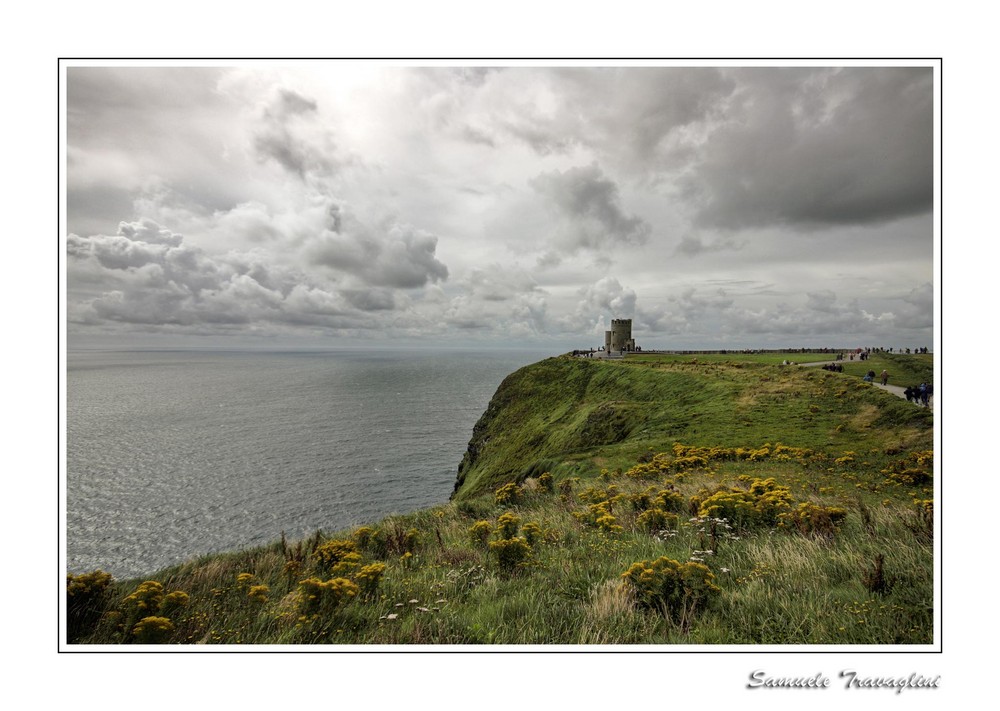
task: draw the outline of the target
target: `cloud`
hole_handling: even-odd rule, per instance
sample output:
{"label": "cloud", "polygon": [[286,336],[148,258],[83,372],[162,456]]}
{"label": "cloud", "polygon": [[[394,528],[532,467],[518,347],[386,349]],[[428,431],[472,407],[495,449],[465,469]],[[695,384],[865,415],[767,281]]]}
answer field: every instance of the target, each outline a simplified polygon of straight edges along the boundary
{"label": "cloud", "polygon": [[928,282],[913,289],[900,299],[903,303],[899,306],[897,314],[897,323],[900,327],[914,329],[932,328],[933,324],[934,304],[933,285]]}
{"label": "cloud", "polygon": [[530,185],[543,197],[560,219],[562,226],[556,238],[557,246],[571,253],[581,249],[600,249],[640,245],[648,241],[652,227],[640,217],[626,214],[622,207],[619,189],[616,183],[605,176],[596,164],[564,170],[542,173],[530,181]]}
{"label": "cloud", "polygon": [[514,141],[525,145],[540,156],[567,155],[587,152],[621,172],[650,178],[650,166],[661,168],[699,139],[698,125],[710,119],[733,89],[734,80],[718,68],[683,68],[659,67],[631,68],[594,67],[590,68],[509,68],[487,75],[474,87],[465,86],[464,100],[454,107],[452,122],[468,140],[497,146]]}
{"label": "cloud", "polygon": [[710,130],[688,172],[681,180],[685,196],[696,205],[696,218],[700,225],[729,229],[777,225],[809,227],[879,223],[930,211],[933,200],[933,118],[932,71],[928,68],[872,68],[732,70],[738,84],[723,122]]}
{"label": "cloud", "polygon": [[262,110],[259,127],[253,137],[253,145],[259,160],[273,160],[290,172],[305,180],[308,171],[328,172],[334,166],[327,156],[332,148],[332,140],[323,133],[321,126],[317,124],[318,108],[317,102],[288,89],[279,89],[270,104]]}
{"label": "cloud", "polygon": [[437,237],[410,225],[396,223],[383,230],[373,230],[353,218],[348,218],[346,227],[340,225],[341,216],[339,210],[331,219],[326,230],[311,238],[307,253],[312,263],[347,273],[370,285],[406,289],[420,288],[427,284],[448,280],[448,269],[436,256]]}
{"label": "cloud", "polygon": [[[364,315],[373,312],[391,312],[397,309],[399,299],[391,288],[358,285],[336,287],[293,268],[283,267],[265,253],[255,251],[214,256],[183,244],[183,237],[147,219],[132,223],[122,223],[116,235],[68,236],[69,275],[73,281],[103,287],[70,303],[73,322],[94,324],[107,321],[152,326],[201,326],[215,324],[308,324],[338,328],[386,325]],[[432,248],[423,237],[403,232],[386,248],[384,281],[415,285],[427,282],[426,269],[420,262]],[[392,250],[409,249],[405,260]],[[413,271],[406,271],[399,265],[407,263]],[[375,256],[376,271],[382,257]]]}
{"label": "cloud", "polygon": [[622,286],[616,277],[606,276],[577,290],[577,297],[573,310],[558,319],[559,328],[566,334],[584,334],[603,337],[604,332],[610,327],[609,319],[620,318],[633,318],[636,312],[637,293],[632,289]]}
{"label": "cloud", "polygon": [[736,251],[741,249],[745,246],[744,242],[736,240],[731,236],[721,236],[711,241],[707,242],[697,235],[685,235],[674,251],[675,255],[694,257],[700,255],[719,252]]}

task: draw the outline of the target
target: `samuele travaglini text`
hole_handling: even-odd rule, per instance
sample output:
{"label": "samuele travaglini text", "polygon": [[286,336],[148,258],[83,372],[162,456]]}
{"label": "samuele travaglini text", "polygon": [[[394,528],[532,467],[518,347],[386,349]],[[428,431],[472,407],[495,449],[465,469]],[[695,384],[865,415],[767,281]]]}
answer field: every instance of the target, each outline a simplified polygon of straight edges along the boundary
{"label": "samuele travaglini text", "polygon": [[818,673],[812,676],[794,677],[769,675],[765,670],[755,670],[750,674],[747,688],[754,689],[825,689],[839,687],[847,690],[858,689],[885,689],[894,690],[897,695],[905,689],[938,689],[940,684],[940,675],[925,676],[914,672],[908,676],[883,676],[875,675],[869,676],[852,669],[845,669],[838,673],[839,682],[835,683],[823,673]]}

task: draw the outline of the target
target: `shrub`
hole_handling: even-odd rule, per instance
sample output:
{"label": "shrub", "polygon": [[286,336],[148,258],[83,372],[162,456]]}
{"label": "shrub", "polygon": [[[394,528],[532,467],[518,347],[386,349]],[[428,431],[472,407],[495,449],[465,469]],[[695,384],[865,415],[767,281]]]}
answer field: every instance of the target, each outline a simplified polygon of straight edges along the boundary
{"label": "shrub", "polygon": [[636,524],[641,529],[653,533],[660,531],[667,530],[675,525],[678,519],[677,514],[669,513],[660,508],[651,508],[640,514],[636,519]]}
{"label": "shrub", "polygon": [[469,534],[473,543],[478,544],[485,547],[492,533],[492,527],[489,521],[481,520],[473,524],[469,529]]}
{"label": "shrub", "polygon": [[661,508],[666,511],[680,512],[684,510],[685,504],[685,499],[680,493],[672,489],[661,489],[656,495],[652,502],[653,507]]}
{"label": "shrub", "polygon": [[519,504],[523,499],[523,489],[514,482],[510,482],[495,490],[495,502],[499,505],[507,506]]}
{"label": "shrub", "polygon": [[745,490],[740,488],[720,489],[713,492],[704,490],[691,499],[693,513],[700,517],[724,518],[738,526],[768,525],[772,526],[777,523],[779,515],[789,509],[791,504],[791,495],[788,487],[778,485],[773,478],[763,479],[753,479],[749,488]]}
{"label": "shrub", "polygon": [[98,621],[106,604],[108,587],[112,581],[112,576],[100,570],[90,572],[75,576],[71,574],[67,575],[67,642],[73,643],[92,630]]}
{"label": "shrub", "polygon": [[330,612],[356,596],[360,590],[359,586],[350,580],[343,578],[332,578],[324,582],[318,578],[312,577],[299,582],[299,590],[300,594],[299,603],[300,611],[305,615],[316,615],[322,612]]}
{"label": "shrub", "polygon": [[542,540],[544,533],[540,525],[534,522],[527,522],[521,528],[521,532],[528,544],[533,547]]}
{"label": "shrub", "polygon": [[333,576],[342,576],[351,572],[360,565],[361,557],[353,540],[344,540],[332,539],[317,547],[314,553],[317,569]]}
{"label": "shrub", "polygon": [[172,622],[167,617],[153,616],[147,616],[139,621],[131,630],[136,642],[143,644],[157,644],[165,642],[174,629]]}
{"label": "shrub", "polygon": [[896,471],[890,472],[887,478],[890,481],[909,486],[919,486],[927,484],[932,480],[932,475],[928,472],[921,469],[911,468],[907,468],[900,471]]}
{"label": "shrub", "polygon": [[540,489],[547,493],[554,493],[554,484],[552,475],[548,472],[544,472],[537,480]]}
{"label": "shrub", "polygon": [[374,595],[387,566],[382,563],[377,562],[365,566],[360,569],[355,576],[354,580],[363,594],[367,596]]}
{"label": "shrub", "polygon": [[189,596],[186,592],[180,591],[172,591],[164,596],[160,604],[159,610],[162,616],[169,616],[178,610],[188,605],[189,601]]}
{"label": "shrub", "polygon": [[803,535],[811,535],[828,538],[833,537],[847,514],[847,510],[836,507],[825,507],[806,502],[799,504],[797,508],[779,515],[779,527],[796,530]]}
{"label": "shrub", "polygon": [[509,539],[503,539],[490,542],[489,547],[496,557],[500,568],[507,572],[512,572],[521,567],[530,559],[531,549],[525,538],[517,537]]}
{"label": "shrub", "polygon": [[889,481],[909,486],[919,486],[929,483],[933,478],[933,451],[919,451],[911,454],[904,459],[894,461],[887,468],[882,470],[882,473],[887,475]]}
{"label": "shrub", "polygon": [[144,581],[129,595],[123,600],[126,607],[138,614],[159,611],[160,605],[164,596],[162,584],[157,581]]}
{"label": "shrub", "polygon": [[618,532],[624,529],[619,524],[618,526],[616,517],[612,514],[612,503],[608,500],[604,500],[587,506],[587,512],[574,511],[572,515],[585,524],[609,532]]}
{"label": "shrub", "polygon": [[655,492],[654,487],[650,487],[645,490],[631,495],[630,499],[633,510],[638,513],[649,509],[653,507],[652,499]]}
{"label": "shrub", "polygon": [[500,539],[510,539],[516,536],[520,527],[521,519],[513,513],[508,512],[503,514],[498,518],[497,525],[497,534]]}
{"label": "shrub", "polygon": [[629,469],[625,473],[625,477],[640,479],[655,479],[671,470],[671,456],[665,453],[660,453],[653,455],[647,454],[641,457],[639,463]]}
{"label": "shrub", "polygon": [[694,455],[693,456],[677,457],[672,463],[672,468],[676,471],[683,471],[695,468],[702,468],[707,467],[708,461],[705,457]]}
{"label": "shrub", "polygon": [[252,601],[262,603],[266,603],[268,598],[269,590],[269,586],[265,584],[251,585],[246,596]]}
{"label": "shrub", "polygon": [[616,517],[610,514],[605,514],[596,518],[595,524],[598,529],[609,533],[614,533],[621,532],[624,528],[620,525],[618,525]]}
{"label": "shrub", "polygon": [[694,616],[708,606],[722,591],[713,582],[714,576],[704,564],[691,562],[683,563],[663,556],[653,561],[646,560],[635,563],[621,576],[624,581],[623,585],[633,594],[636,604],[643,608],[656,610],[671,620],[680,624],[684,629],[688,628]]}

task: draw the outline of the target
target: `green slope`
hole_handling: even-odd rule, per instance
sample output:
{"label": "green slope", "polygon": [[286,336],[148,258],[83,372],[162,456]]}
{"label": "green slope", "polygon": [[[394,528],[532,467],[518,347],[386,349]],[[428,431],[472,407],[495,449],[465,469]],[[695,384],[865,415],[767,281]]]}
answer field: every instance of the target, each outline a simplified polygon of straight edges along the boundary
{"label": "green slope", "polygon": [[509,481],[520,481],[548,470],[556,476],[594,475],[602,468],[628,468],[647,450],[665,451],[675,442],[706,446],[756,446],[773,441],[830,452],[860,448],[930,448],[932,437],[932,413],[859,381],[856,376],[813,369],[734,361],[705,362],[695,359],[664,361],[645,359],[606,361],[561,357],[548,359],[515,372],[503,382],[476,427],[460,467],[454,497],[457,501],[481,493]]}

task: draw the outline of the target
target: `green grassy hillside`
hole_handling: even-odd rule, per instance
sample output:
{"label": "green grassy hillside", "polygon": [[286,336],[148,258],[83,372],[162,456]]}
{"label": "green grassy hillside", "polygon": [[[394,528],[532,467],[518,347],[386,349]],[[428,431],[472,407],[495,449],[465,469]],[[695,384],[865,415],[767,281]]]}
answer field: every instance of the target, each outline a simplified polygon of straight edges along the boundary
{"label": "green grassy hillside", "polygon": [[628,468],[644,451],[667,451],[674,442],[723,447],[754,446],[778,440],[788,445],[835,453],[838,449],[909,447],[931,448],[932,413],[860,381],[850,373],[831,373],[823,370],[714,359],[646,356],[622,361],[552,358],[515,372],[504,381],[476,427],[459,471],[455,499],[478,495],[506,481],[520,480],[547,470],[556,475],[592,476],[602,468]]}
{"label": "green grassy hillside", "polygon": [[[648,357],[607,362],[561,357],[520,369],[505,380],[474,430],[452,502],[351,530],[317,533],[309,539],[201,558],[140,580],[116,581],[98,572],[68,578],[68,640],[79,644],[855,644],[926,645],[934,642],[933,413],[862,382],[857,376],[746,360]],[[917,372],[927,360],[895,363],[896,370]]]}

